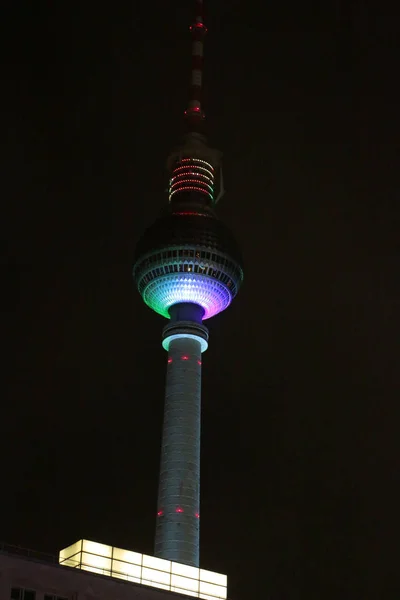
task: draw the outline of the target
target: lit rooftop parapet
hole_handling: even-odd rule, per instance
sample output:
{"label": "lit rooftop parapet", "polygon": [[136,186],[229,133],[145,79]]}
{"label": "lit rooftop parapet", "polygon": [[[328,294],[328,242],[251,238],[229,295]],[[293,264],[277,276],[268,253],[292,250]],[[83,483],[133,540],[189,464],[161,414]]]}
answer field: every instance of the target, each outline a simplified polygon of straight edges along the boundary
{"label": "lit rooftop parapet", "polygon": [[75,543],[61,550],[59,554],[59,565],[75,568],[140,584],[170,591],[207,600],[227,599],[227,576],[222,574],[197,568],[135,552],[114,547],[87,540],[80,540]]}

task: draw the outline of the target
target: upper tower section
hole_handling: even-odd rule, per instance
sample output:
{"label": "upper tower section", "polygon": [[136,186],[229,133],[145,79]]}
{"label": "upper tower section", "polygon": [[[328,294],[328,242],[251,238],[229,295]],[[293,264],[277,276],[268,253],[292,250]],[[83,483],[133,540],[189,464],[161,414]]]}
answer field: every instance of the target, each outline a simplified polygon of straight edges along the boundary
{"label": "upper tower section", "polygon": [[203,62],[203,56],[204,38],[207,32],[206,28],[203,21],[203,0],[196,0],[196,12],[195,19],[190,28],[192,36],[192,64],[191,79],[190,94],[188,106],[185,112],[185,117],[189,132],[201,131],[205,116],[202,107]]}
{"label": "upper tower section", "polygon": [[202,106],[203,52],[203,41],[207,30],[203,21],[203,0],[196,0],[196,17],[191,27],[192,43],[192,70],[189,102],[184,115],[187,132],[181,145],[170,154],[167,163],[169,173],[168,204],[160,217],[146,231],[137,246],[133,274],[139,291],[146,304],[166,318],[170,318],[170,309],[174,304],[191,303],[202,307],[203,319],[207,319],[226,309],[235,297],[243,280],[243,271],[240,251],[231,231],[217,218],[214,208],[223,193],[221,154],[218,150],[210,148],[203,133],[205,118]]}
{"label": "upper tower section", "polygon": [[186,133],[182,143],[177,150],[173,151],[168,158],[167,167],[170,174],[169,187],[169,203],[178,204],[182,201],[186,203],[190,199],[201,200],[204,205],[214,206],[222,194],[222,178],[220,170],[221,152],[209,147],[204,133],[205,125],[205,115],[202,104],[204,46],[204,39],[207,33],[203,17],[203,0],[195,0],[195,18],[190,28],[192,39],[192,62],[190,88],[188,104],[184,114]]}

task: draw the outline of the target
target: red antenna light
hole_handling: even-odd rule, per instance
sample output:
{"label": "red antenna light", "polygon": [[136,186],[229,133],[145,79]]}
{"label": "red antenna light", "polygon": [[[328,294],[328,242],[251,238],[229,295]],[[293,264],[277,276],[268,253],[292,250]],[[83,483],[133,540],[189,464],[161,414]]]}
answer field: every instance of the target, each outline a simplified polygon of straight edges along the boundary
{"label": "red antenna light", "polygon": [[177,507],[176,509],[176,513],[183,513],[184,511],[185,510],[181,507]]}
{"label": "red antenna light", "polygon": [[191,32],[196,28],[200,28],[205,30],[205,34],[208,31],[204,24],[200,22],[197,23],[189,27]]}

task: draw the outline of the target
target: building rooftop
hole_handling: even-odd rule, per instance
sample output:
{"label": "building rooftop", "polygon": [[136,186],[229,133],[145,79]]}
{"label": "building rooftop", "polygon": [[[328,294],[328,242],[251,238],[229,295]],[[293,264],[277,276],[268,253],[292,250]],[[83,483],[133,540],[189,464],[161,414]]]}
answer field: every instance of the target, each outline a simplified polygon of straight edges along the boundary
{"label": "building rooftop", "polygon": [[79,541],[60,551],[59,558],[60,565],[66,566],[116,578],[148,586],[166,590],[207,600],[225,600],[227,596],[227,576],[222,574],[151,556],[86,540]]}
{"label": "building rooftop", "polygon": [[44,553],[16,546],[0,543],[0,570],[2,574],[0,589],[0,598],[23,600],[67,600],[78,597],[80,593],[96,598],[133,599],[137,597],[152,600],[195,597],[207,600],[225,600],[227,596],[227,576],[221,574],[98,543],[87,540],[81,540],[60,551],[59,556]]}

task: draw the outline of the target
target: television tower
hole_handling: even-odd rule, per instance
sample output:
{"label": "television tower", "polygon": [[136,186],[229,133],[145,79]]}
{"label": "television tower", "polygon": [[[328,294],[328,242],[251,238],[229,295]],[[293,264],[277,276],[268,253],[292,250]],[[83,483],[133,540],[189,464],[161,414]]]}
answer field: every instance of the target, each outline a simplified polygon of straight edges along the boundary
{"label": "television tower", "polygon": [[244,277],[240,251],[230,231],[215,215],[215,206],[223,193],[221,153],[209,147],[203,133],[205,118],[201,103],[203,67],[203,43],[207,30],[203,21],[203,1],[196,0],[196,16],[191,28],[192,49],[191,94],[185,114],[186,132],[181,146],[170,154],[167,163],[169,174],[168,203],[158,219],[147,229],[137,245],[133,273],[137,287],[144,301],[149,307],[169,320],[162,333],[162,346],[168,352],[164,416],[155,544],[155,556],[197,567],[199,563],[201,380],[202,354],[208,347],[208,331],[203,321],[225,310],[235,297]]}

